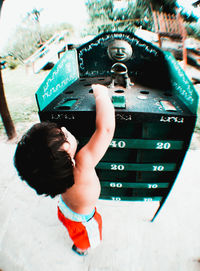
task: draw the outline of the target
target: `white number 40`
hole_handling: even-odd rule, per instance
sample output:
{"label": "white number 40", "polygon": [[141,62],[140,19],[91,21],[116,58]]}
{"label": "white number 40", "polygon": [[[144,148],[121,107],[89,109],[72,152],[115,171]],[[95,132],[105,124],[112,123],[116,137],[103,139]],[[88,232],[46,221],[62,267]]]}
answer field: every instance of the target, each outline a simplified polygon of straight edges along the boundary
{"label": "white number 40", "polygon": [[112,143],[111,141],[110,146],[112,146],[114,148],[125,148],[126,144],[126,142],[122,141],[118,141],[118,142],[114,140],[112,140]]}

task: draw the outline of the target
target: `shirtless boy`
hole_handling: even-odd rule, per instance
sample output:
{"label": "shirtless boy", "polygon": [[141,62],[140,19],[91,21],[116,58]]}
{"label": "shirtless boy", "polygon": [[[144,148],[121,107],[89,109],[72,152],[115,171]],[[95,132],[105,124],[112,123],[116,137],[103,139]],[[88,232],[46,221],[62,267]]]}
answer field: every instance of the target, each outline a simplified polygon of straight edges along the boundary
{"label": "shirtless boy", "polygon": [[114,108],[109,96],[107,87],[100,85],[92,85],[94,95],[96,104],[96,129],[88,143],[77,152],[77,142],[74,136],[64,127],[60,128],[57,124],[44,122],[36,124],[23,136],[17,146],[14,158],[15,165],[22,180],[25,180],[39,195],[44,194],[53,197],[60,195],[58,206],[58,217],[67,229],[70,237],[74,243],[72,249],[80,255],[86,255],[88,248],[96,247],[102,239],[102,222],[101,217],[95,207],[100,194],[100,183],[95,171],[95,167],[104,155],[113,137],[115,126]]}

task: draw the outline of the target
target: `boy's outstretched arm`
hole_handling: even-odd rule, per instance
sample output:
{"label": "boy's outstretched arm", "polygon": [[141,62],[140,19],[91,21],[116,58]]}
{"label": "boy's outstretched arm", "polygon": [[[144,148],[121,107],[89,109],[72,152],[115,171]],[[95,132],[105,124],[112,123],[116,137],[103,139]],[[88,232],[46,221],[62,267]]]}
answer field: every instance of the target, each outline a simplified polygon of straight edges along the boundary
{"label": "boy's outstretched arm", "polygon": [[115,128],[115,116],[114,107],[112,103],[108,94],[108,88],[102,85],[92,85],[94,95],[96,103],[96,129],[94,133],[89,141],[78,153],[76,157],[76,161],[82,165],[80,166],[89,167],[95,167],[101,159],[105,153],[113,137]]}

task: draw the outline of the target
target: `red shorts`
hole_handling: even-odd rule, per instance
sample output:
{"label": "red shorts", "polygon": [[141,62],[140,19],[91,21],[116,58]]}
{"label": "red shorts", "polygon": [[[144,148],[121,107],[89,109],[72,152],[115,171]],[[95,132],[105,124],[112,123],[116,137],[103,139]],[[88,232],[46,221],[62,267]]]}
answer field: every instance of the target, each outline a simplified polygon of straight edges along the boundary
{"label": "red shorts", "polygon": [[100,214],[95,210],[94,216],[88,221],[84,222],[79,222],[73,221],[65,217],[61,211],[59,207],[58,208],[58,217],[59,219],[67,229],[70,237],[74,243],[77,248],[84,250],[88,249],[89,247],[93,248],[99,245],[101,240],[102,240],[102,219]]}

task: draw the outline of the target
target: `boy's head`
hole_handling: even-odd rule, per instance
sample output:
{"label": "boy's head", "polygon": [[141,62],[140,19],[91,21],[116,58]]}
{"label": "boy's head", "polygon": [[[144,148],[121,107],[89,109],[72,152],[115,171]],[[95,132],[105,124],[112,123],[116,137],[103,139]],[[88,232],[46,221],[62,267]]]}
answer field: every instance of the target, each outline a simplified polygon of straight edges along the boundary
{"label": "boy's head", "polygon": [[57,124],[53,123],[43,122],[34,125],[27,131],[19,142],[17,146],[16,151],[14,157],[14,164],[16,168],[21,179],[26,181],[31,187],[35,189],[38,194],[44,194],[48,196],[54,197],[65,192],[67,188],[71,187],[74,183],[73,172],[73,164],[72,160],[70,156],[65,150],[61,148],[64,143],[67,142],[66,136]]}

